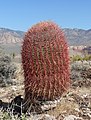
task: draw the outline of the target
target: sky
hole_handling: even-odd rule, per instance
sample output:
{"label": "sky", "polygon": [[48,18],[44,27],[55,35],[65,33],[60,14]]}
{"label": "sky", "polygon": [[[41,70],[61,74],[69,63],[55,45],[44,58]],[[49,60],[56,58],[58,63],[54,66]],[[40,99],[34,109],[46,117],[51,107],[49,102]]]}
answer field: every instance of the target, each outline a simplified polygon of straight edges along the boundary
{"label": "sky", "polygon": [[56,23],[62,28],[73,28],[86,29],[91,29],[91,0],[0,0],[0,28],[7,28],[15,30],[27,31],[31,26],[37,23],[42,21],[46,21],[50,20]]}

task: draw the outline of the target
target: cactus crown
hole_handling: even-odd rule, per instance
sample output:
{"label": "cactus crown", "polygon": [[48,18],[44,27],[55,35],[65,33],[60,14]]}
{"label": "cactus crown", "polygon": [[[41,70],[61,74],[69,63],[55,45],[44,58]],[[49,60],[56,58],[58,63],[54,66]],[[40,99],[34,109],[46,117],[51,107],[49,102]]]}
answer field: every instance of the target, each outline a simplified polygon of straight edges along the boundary
{"label": "cactus crown", "polygon": [[61,96],[64,91],[67,90],[68,86],[69,81],[70,83],[69,74],[69,63],[68,48],[64,35],[62,31],[55,23],[48,21],[46,22],[41,22],[35,25],[26,33],[23,44],[22,49],[22,60],[24,72],[25,82],[24,80],[25,88],[25,99],[29,99],[30,96],[37,99],[40,98],[44,100],[52,100],[57,98]]}

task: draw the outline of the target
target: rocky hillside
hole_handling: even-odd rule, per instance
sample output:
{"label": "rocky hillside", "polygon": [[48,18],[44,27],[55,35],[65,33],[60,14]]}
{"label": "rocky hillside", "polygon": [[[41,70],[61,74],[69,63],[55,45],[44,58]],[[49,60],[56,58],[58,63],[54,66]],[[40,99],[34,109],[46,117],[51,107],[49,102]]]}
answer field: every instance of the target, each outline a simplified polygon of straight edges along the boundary
{"label": "rocky hillside", "polygon": [[[2,46],[5,50],[5,51],[10,53],[11,51],[14,52],[20,53],[20,50],[21,46],[20,48],[24,35],[25,32],[21,31],[17,31],[4,28],[0,28],[0,46]],[[64,28],[63,31],[64,31],[67,38],[67,41],[69,44],[70,45],[76,46],[77,44],[77,46],[82,45],[90,45],[91,43],[91,29],[87,30],[79,29],[74,29]]]}

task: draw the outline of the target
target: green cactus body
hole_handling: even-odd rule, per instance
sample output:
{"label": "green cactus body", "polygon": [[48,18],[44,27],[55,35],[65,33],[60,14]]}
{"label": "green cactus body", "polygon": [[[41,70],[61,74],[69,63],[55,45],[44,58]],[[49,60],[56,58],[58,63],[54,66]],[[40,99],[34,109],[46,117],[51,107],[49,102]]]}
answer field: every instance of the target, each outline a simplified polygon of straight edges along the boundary
{"label": "green cactus body", "polygon": [[60,97],[63,93],[63,92],[67,90],[70,82],[69,73],[69,61],[68,48],[64,35],[62,31],[55,23],[48,21],[46,22],[41,22],[33,26],[26,34],[23,42],[22,51],[22,60],[24,72],[25,82],[24,80],[25,90],[25,99],[28,100],[31,98],[39,99],[40,98],[43,100],[53,100]]}

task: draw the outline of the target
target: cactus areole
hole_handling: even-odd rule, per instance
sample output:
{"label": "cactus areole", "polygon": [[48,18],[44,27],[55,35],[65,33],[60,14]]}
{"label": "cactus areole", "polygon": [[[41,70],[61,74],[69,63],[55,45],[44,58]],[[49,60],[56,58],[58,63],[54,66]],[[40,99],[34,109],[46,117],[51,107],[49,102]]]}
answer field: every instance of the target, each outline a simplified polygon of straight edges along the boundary
{"label": "cactus areole", "polygon": [[25,99],[28,100],[32,97],[32,98],[46,100],[53,100],[60,97],[63,93],[63,92],[67,90],[70,82],[69,75],[69,63],[68,48],[67,44],[65,40],[65,37],[60,27],[53,22],[48,21],[46,22],[41,22],[31,27],[25,35],[22,47],[22,62],[24,71],[24,75],[25,81],[24,79],[25,91]]}

